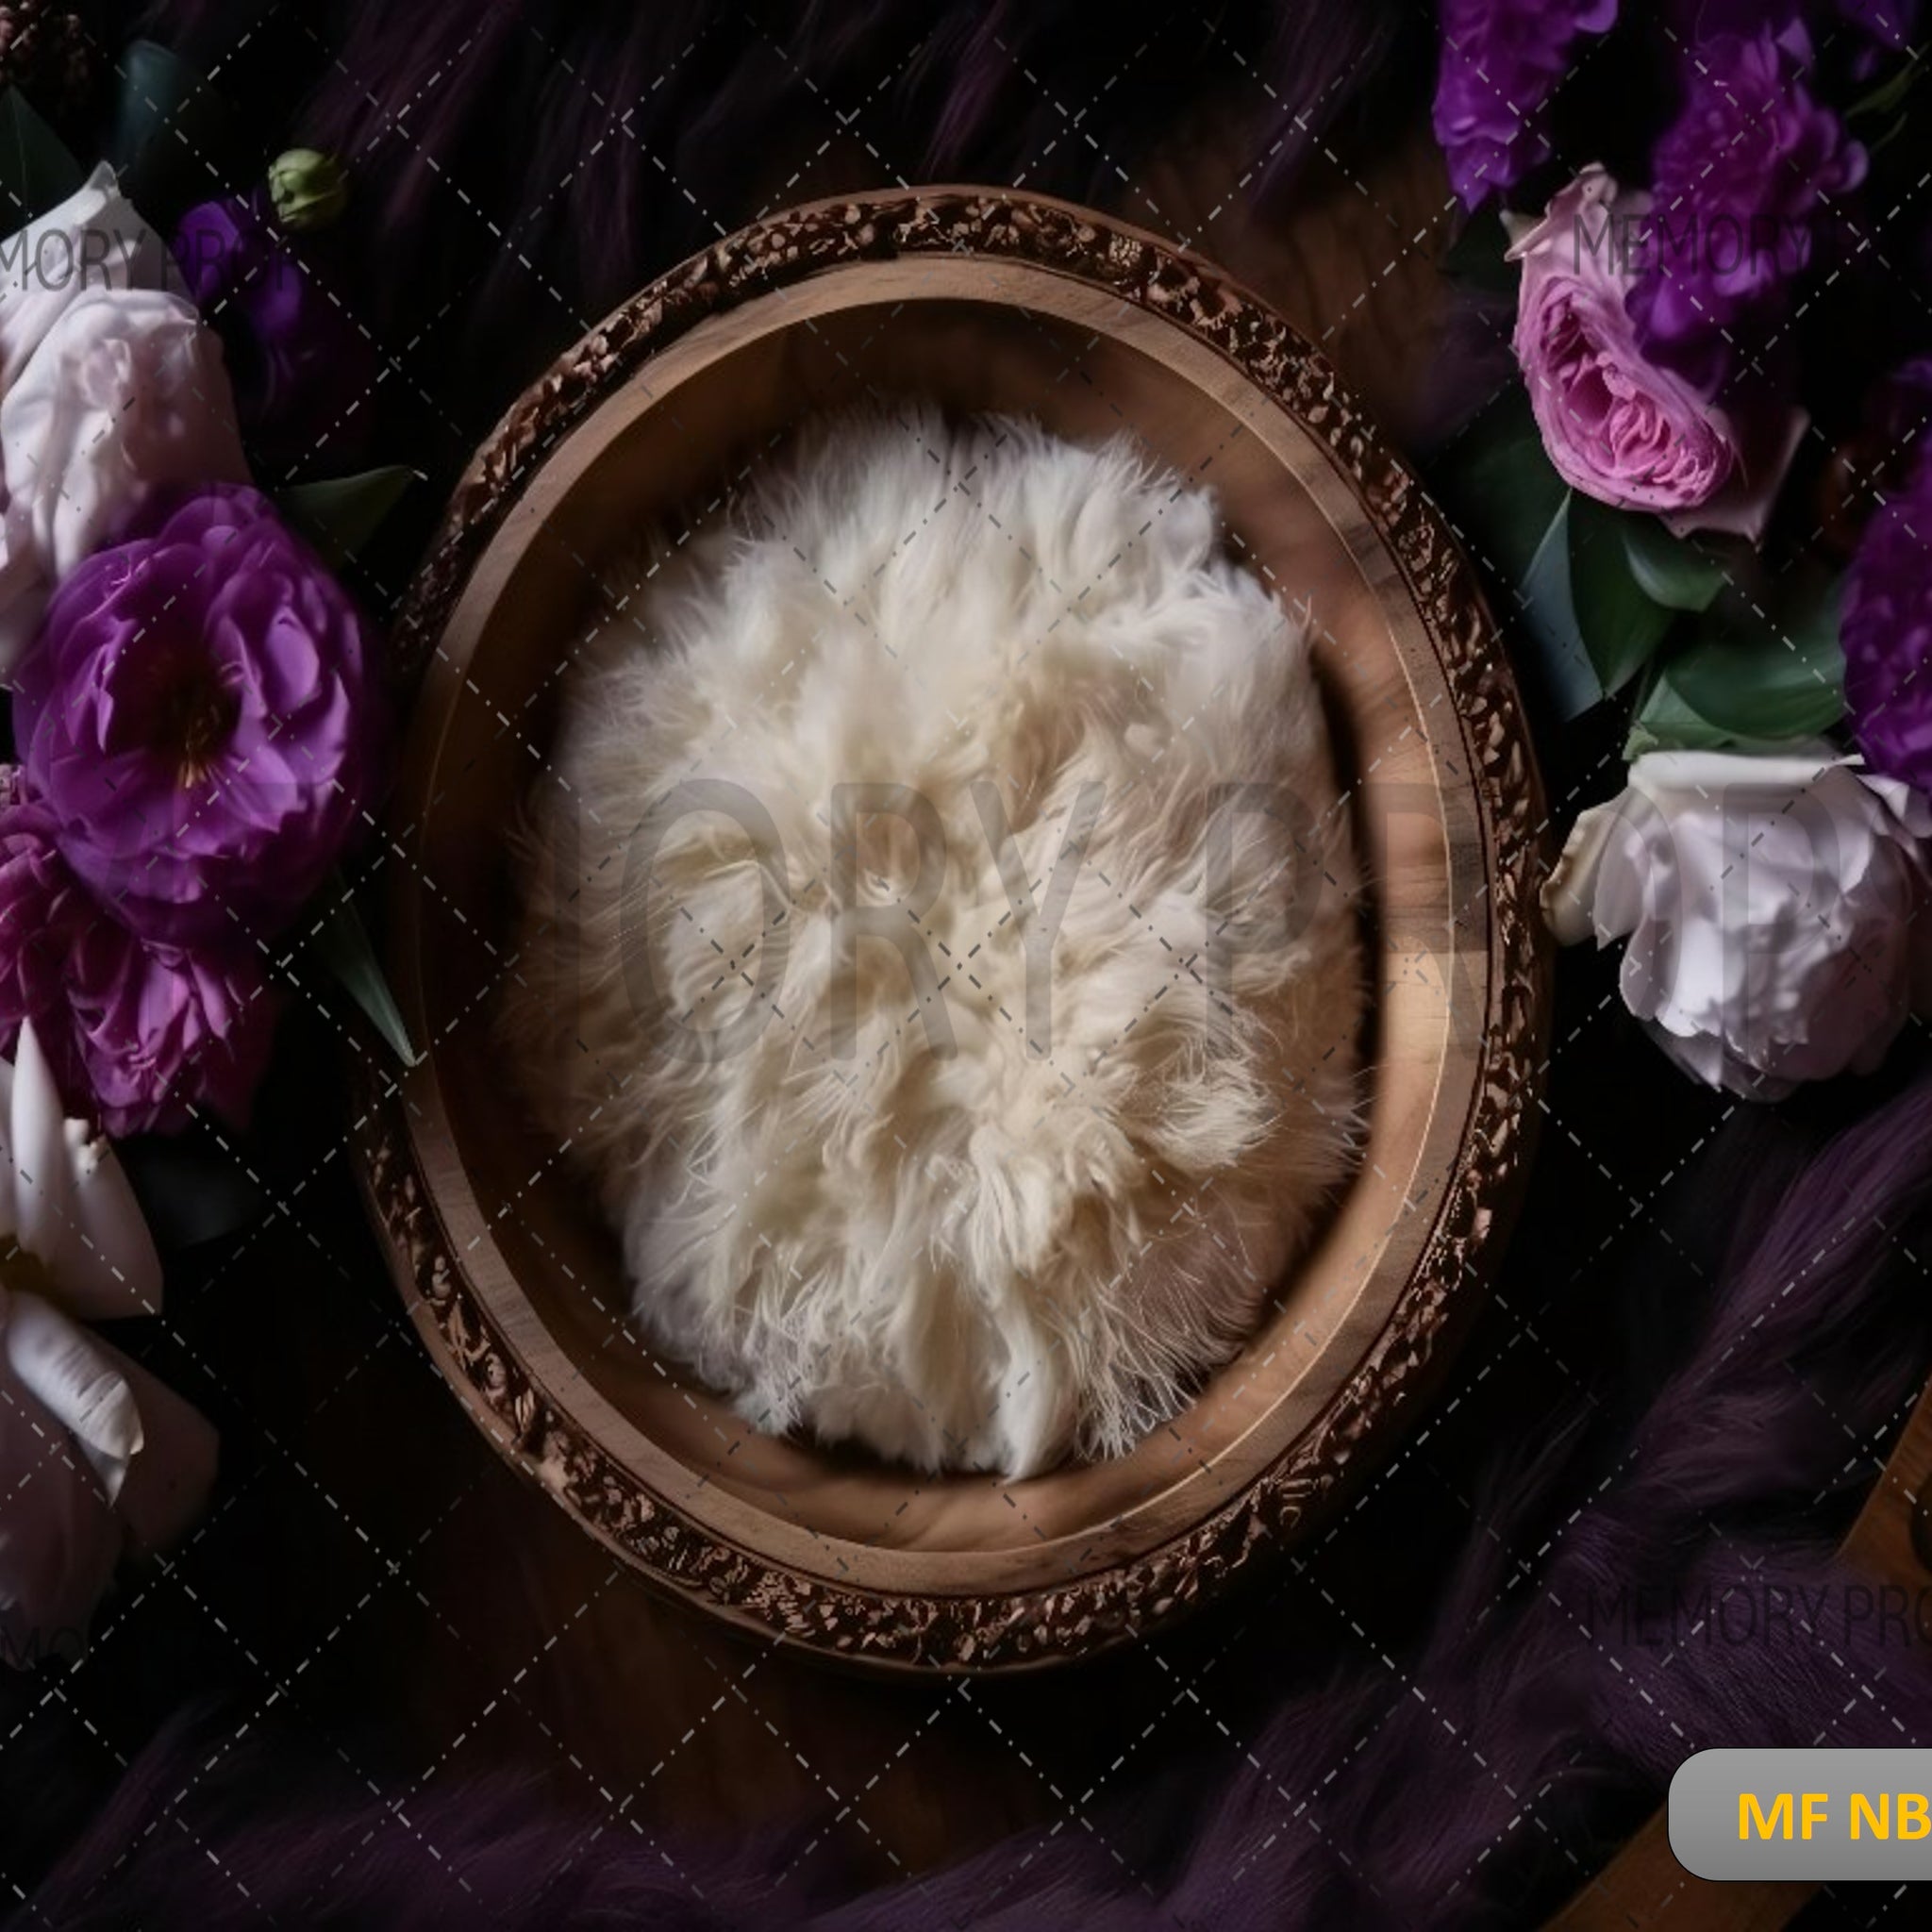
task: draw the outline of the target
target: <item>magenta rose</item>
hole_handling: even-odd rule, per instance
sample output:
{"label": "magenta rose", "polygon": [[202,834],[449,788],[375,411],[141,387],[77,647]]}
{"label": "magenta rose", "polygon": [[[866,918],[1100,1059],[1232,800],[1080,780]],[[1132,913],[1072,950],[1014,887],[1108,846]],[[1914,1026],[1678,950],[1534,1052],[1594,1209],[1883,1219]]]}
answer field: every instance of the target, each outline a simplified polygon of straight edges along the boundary
{"label": "magenta rose", "polygon": [[121,541],[85,560],[59,588],[15,681],[15,725],[29,790],[55,820],[58,847],[75,873],[139,937],[166,944],[240,943],[278,929],[313,892],[372,808],[385,732],[373,645],[354,605],[322,562],[288,529],[266,498],[246,486],[212,485],[145,507]]}
{"label": "magenta rose", "polygon": [[0,766],[0,1056],[13,1054],[23,1021],[31,1020],[71,1110],[96,1115],[110,1135],[177,1129],[204,1107],[238,1126],[244,1125],[255,1089],[266,1068],[275,1016],[275,1000],[250,954],[218,949],[203,953],[139,941],[76,880],[55,843],[53,816],[27,793],[19,772]]}
{"label": "magenta rose", "polygon": [[1514,345],[1547,453],[1565,482],[1592,498],[1619,508],[1660,513],[1675,531],[1719,529],[1758,540],[1806,424],[1802,412],[1781,411],[1760,423],[1744,423],[1679,375],[1649,360],[1641,347],[1624,302],[1643,250],[1648,201],[1642,194],[1623,194],[1604,170],[1592,167],[1558,194],[1542,218],[1519,233],[1509,254],[1523,268]]}
{"label": "magenta rose", "polygon": [[75,958],[70,1053],[109,1136],[181,1129],[199,1108],[208,1108],[236,1127],[245,1126],[256,1089],[268,1066],[276,1017],[276,999],[249,952],[206,952],[143,942],[104,922],[92,929]]}
{"label": "magenta rose", "polygon": [[0,767],[0,1054],[9,1055],[23,1020],[40,1021],[65,999],[72,953],[83,929],[92,919],[105,917],[78,884],[57,848],[53,817],[25,796],[15,770]]}

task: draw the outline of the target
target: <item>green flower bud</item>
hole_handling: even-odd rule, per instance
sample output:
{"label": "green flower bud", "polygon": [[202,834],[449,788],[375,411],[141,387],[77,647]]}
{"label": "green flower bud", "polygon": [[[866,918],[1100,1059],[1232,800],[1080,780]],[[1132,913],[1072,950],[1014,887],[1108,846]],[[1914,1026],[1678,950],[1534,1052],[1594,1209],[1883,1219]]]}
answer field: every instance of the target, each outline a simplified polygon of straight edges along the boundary
{"label": "green flower bud", "polygon": [[342,169],[332,157],[312,149],[297,148],[284,153],[271,163],[266,178],[277,220],[284,228],[294,230],[322,227],[339,218],[348,199],[348,183]]}

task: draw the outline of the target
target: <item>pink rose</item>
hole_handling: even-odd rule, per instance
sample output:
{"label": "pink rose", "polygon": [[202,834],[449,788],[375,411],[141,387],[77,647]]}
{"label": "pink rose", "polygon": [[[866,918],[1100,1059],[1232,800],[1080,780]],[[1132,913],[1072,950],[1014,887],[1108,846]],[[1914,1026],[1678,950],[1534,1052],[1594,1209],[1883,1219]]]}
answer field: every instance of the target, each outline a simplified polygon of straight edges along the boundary
{"label": "pink rose", "polygon": [[1572,487],[1612,507],[1659,513],[1677,535],[1700,529],[1732,532],[1758,541],[1807,419],[1796,409],[1761,425],[1742,422],[1680,376],[1645,358],[1624,302],[1643,258],[1647,195],[1622,192],[1605,171],[1593,165],[1556,196],[1541,220],[1518,230],[1508,256],[1524,265],[1514,346],[1545,447],[1556,469]]}

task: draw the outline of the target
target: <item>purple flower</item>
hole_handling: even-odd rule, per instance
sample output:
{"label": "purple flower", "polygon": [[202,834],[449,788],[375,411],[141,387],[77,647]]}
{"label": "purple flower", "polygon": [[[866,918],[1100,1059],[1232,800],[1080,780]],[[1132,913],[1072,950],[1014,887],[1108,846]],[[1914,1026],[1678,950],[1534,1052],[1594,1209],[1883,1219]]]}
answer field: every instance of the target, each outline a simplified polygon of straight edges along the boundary
{"label": "purple flower", "polygon": [[1615,23],[1618,0],[1442,0],[1441,14],[1442,45],[1433,116],[1436,137],[1445,151],[1452,186],[1466,207],[1474,209],[1495,193],[1506,191],[1552,156],[1544,125],[1548,103],[1574,62],[1584,39],[1605,32]]}
{"label": "purple flower", "polygon": [[96,1114],[109,1134],[177,1129],[197,1107],[207,1107],[242,1126],[271,1048],[276,1003],[249,953],[200,952],[141,942],[86,891],[57,848],[53,815],[28,793],[21,773],[0,767],[0,1057],[13,1055],[23,1023],[31,1021],[70,1108]]}
{"label": "purple flower", "polygon": [[72,952],[87,924],[104,917],[74,877],[55,841],[56,824],[50,813],[25,797],[14,770],[0,771],[0,1057],[10,1056],[23,1021],[40,1021],[64,1001]]}
{"label": "purple flower", "polygon": [[1855,81],[1868,81],[1886,65],[1886,55],[1903,53],[1919,30],[1919,0],[1836,0],[1836,10],[1862,38],[1862,44],[1854,42],[1850,74]]}
{"label": "purple flower", "polygon": [[1513,347],[1524,373],[1539,428],[1554,467],[1572,487],[1615,507],[1660,513],[1675,530],[1718,529],[1760,540],[1805,424],[1796,412],[1735,414],[1641,354],[1624,305],[1630,272],[1621,238],[1647,220],[1645,197],[1624,195],[1603,169],[1591,166],[1556,196],[1540,223],[1517,225],[1510,258],[1524,264]]}
{"label": "purple flower", "polygon": [[374,414],[369,400],[380,368],[375,345],[321,281],[312,264],[297,257],[255,201],[234,197],[198,205],[184,215],[171,244],[192,299],[225,341],[240,422],[251,448],[267,470],[312,467],[315,458],[351,459],[366,442]]}
{"label": "purple flower", "polygon": [[1867,415],[1877,434],[1890,446],[1903,450],[1915,441],[1932,412],[1932,356],[1921,355],[1908,359],[1879,380],[1867,399]]}
{"label": "purple flower", "polygon": [[180,1130],[201,1106],[238,1127],[243,1126],[272,1049],[277,1002],[249,952],[203,951],[143,943],[104,921],[92,927],[74,958],[69,1053],[109,1136]]}
{"label": "purple flower", "polygon": [[1698,42],[1724,34],[1750,34],[1767,26],[1775,31],[1807,16],[1829,38],[1836,34],[1836,22],[1841,19],[1880,46],[1901,51],[1906,46],[1916,23],[1918,0],[1671,0],[1664,11],[1665,25],[1674,36]]}
{"label": "purple flower", "polygon": [[1847,22],[1859,28],[1880,45],[1897,51],[1907,46],[1916,26],[1919,0],[1836,0],[1837,11]]}
{"label": "purple flower", "polygon": [[1836,113],[1814,100],[1806,82],[1813,56],[1807,29],[1796,21],[1747,34],[1719,34],[1687,50],[1685,106],[1653,155],[1652,256],[1629,294],[1630,312],[1645,353],[1712,394],[1724,385],[1738,357],[1770,339],[1789,312],[1793,282],[1811,261],[1817,228],[1832,199],[1855,189],[1865,175],[1866,152],[1848,139]]}
{"label": "purple flower", "polygon": [[1847,578],[1840,628],[1845,663],[1845,704],[1855,736],[1873,771],[1906,780],[1922,791],[1932,791],[1932,452],[1923,452],[1908,487],[1885,505],[1868,523]]}
{"label": "purple flower", "polygon": [[15,724],[29,790],[54,818],[60,851],[80,879],[141,938],[164,943],[229,944],[275,931],[313,892],[364,817],[375,792],[384,730],[374,650],[353,604],[321,562],[284,525],[266,498],[245,486],[217,485],[145,507],[125,541],[90,558],[60,586],[16,679]]}

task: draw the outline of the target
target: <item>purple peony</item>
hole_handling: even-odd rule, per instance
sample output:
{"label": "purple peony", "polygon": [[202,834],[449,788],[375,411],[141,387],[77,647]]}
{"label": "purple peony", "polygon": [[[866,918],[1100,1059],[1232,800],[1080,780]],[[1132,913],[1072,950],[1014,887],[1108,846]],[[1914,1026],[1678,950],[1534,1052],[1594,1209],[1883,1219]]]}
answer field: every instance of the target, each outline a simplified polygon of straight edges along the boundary
{"label": "purple peony", "polygon": [[1686,97],[1679,116],[1660,140],[1653,158],[1651,258],[1630,291],[1630,312],[1646,355],[1712,394],[1724,385],[1738,358],[1770,340],[1790,311],[1793,281],[1811,262],[1818,229],[1833,199],[1854,190],[1865,175],[1865,150],[1847,138],[1838,116],[1810,94],[1811,43],[1801,22],[1744,34],[1718,34],[1688,49],[1684,57]]}
{"label": "purple peony", "polygon": [[376,786],[383,710],[371,641],[346,592],[255,490],[222,484],[151,503],[120,543],[88,558],[59,588],[15,681],[15,728],[29,790],[54,819],[60,852],[83,882],[140,938],[168,944],[236,944],[279,928],[314,891],[367,813]]}
{"label": "purple peony", "polygon": [[78,884],[57,848],[53,816],[25,797],[16,771],[0,771],[0,1056],[9,1056],[23,1021],[41,1022],[65,1000],[73,950],[88,924],[105,916]]}
{"label": "purple peony", "polygon": [[1441,58],[1432,116],[1436,136],[1445,152],[1452,187],[1470,209],[1511,187],[1552,156],[1544,124],[1549,101],[1574,63],[1584,40],[1606,32],[1617,19],[1617,0],[1441,0]]}
{"label": "purple peony", "polygon": [[1845,707],[1857,742],[1873,771],[1907,781],[1922,792],[1932,792],[1932,453],[1923,453],[1907,489],[1889,501],[1868,523],[1847,577],[1840,629],[1845,663]]}
{"label": "purple peony", "polygon": [[198,1108],[206,1108],[237,1127],[245,1125],[254,1093],[270,1061],[276,1013],[276,999],[249,952],[201,951],[143,943],[104,921],[91,929],[74,957],[69,1054],[108,1135],[180,1130]]}
{"label": "purple peony", "polygon": [[192,297],[224,340],[241,425],[252,451],[267,469],[311,468],[319,457],[339,463],[353,459],[366,444],[373,418],[370,397],[381,367],[374,343],[324,285],[313,263],[298,257],[256,200],[232,197],[193,207],[183,218],[171,244]]}
{"label": "purple peony", "polygon": [[1872,385],[1864,399],[1861,432],[1847,448],[1856,464],[1857,493],[1851,505],[1856,515],[1871,502],[1881,502],[1908,489],[1924,432],[1932,423],[1932,355],[1908,358]]}
{"label": "purple peony", "polygon": [[54,841],[54,817],[27,792],[20,773],[0,767],[0,1055],[12,1056],[22,1024],[30,1019],[71,1110],[96,1115],[110,1135],[179,1128],[196,1107],[207,1107],[236,1125],[244,1125],[254,1090],[266,1067],[275,1021],[275,999],[249,954],[202,953],[142,943],[94,900],[71,872]]}

